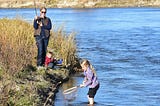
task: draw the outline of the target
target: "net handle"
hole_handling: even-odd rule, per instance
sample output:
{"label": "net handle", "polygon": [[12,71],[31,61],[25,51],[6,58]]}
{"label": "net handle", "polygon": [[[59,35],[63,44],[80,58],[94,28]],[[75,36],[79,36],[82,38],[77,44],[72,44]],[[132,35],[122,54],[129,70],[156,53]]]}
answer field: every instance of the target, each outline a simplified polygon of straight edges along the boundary
{"label": "net handle", "polygon": [[69,94],[76,90],[81,86],[79,85],[72,87],[63,91],[63,94]]}

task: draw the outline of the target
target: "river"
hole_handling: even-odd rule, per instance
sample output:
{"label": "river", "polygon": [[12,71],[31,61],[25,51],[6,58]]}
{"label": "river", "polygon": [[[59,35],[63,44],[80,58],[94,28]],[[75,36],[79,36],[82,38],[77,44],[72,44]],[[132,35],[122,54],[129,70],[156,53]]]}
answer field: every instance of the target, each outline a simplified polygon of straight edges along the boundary
{"label": "river", "polygon": [[[47,15],[51,18],[54,25],[55,25],[55,29],[62,25],[63,25],[67,33],[74,31],[77,32],[76,41],[77,39],[78,55],[79,57],[89,59],[92,64],[95,68],[97,72],[100,83],[100,87],[95,98],[96,103],[95,106],[159,106],[160,102],[160,8],[102,8],[98,9],[48,9]],[[57,94],[55,102],[55,106],[87,106],[87,101],[86,94],[88,90],[87,88],[79,88],[78,90],[76,99],[74,101],[70,102],[65,101],[62,94],[63,90],[81,83],[83,79],[80,74],[75,75],[69,79],[71,80],[62,86]],[[17,17],[22,17],[29,22],[31,22],[35,14],[34,9],[0,9],[0,18],[5,17],[12,18]]]}

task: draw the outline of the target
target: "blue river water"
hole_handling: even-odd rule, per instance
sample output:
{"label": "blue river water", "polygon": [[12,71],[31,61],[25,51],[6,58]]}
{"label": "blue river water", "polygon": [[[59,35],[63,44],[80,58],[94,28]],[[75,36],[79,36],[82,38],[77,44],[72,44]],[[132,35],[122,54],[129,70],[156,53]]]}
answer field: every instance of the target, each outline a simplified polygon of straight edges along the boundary
{"label": "blue river water", "polygon": [[[89,9],[53,9],[49,8],[47,14],[51,19],[54,25],[55,29],[63,25],[67,33],[74,31],[77,33],[76,38],[77,42],[78,54],[79,57],[89,59],[92,64],[95,68],[97,72],[100,83],[100,87],[95,98],[96,103],[95,106],[159,106],[160,102],[160,8],[111,8]],[[89,88],[79,88],[77,94],[77,98],[73,101],[69,103],[63,99],[62,91],[68,87],[74,86],[80,84],[83,79],[80,74],[76,74],[78,75],[73,76],[69,82],[63,85],[59,92],[57,94],[55,102],[55,106],[87,106],[87,99],[86,94]],[[32,23],[35,13],[34,9],[0,9],[0,18],[6,17],[11,18],[17,17],[21,17],[25,20]]]}

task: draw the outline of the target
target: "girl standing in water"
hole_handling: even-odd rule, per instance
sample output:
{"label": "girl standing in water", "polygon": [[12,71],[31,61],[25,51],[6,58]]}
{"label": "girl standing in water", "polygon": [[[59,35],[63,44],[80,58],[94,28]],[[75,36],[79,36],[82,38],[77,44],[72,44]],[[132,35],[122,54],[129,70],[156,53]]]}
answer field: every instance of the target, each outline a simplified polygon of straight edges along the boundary
{"label": "girl standing in water", "polygon": [[88,86],[89,87],[89,91],[88,91],[87,95],[89,102],[89,104],[94,104],[94,98],[96,94],[97,90],[98,90],[100,85],[97,78],[96,72],[88,60],[83,60],[81,64],[81,66],[84,72],[84,77],[85,75],[84,79],[83,84],[80,84],[80,87],[84,87]]}

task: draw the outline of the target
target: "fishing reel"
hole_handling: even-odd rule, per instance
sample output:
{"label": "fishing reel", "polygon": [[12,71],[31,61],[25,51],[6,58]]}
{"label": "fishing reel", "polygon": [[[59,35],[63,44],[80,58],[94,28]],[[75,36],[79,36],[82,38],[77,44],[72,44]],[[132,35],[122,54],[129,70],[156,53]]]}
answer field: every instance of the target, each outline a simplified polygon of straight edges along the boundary
{"label": "fishing reel", "polygon": [[37,20],[36,20],[38,24],[42,23],[42,18],[41,17],[37,17]]}

